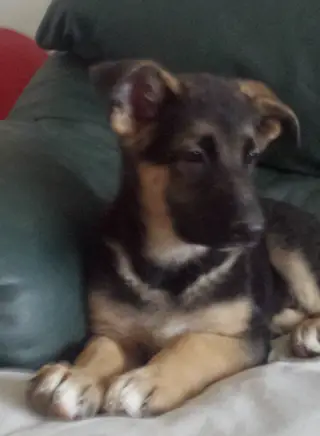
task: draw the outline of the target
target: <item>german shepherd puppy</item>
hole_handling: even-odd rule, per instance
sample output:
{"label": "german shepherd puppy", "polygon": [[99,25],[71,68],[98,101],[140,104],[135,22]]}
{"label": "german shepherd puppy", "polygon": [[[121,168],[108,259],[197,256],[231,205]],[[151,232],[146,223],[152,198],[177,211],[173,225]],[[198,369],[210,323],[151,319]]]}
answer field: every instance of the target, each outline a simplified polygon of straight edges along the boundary
{"label": "german shepherd puppy", "polygon": [[103,412],[111,414],[122,413],[137,417],[166,412],[178,406],[213,382],[264,362],[268,355],[270,340],[274,335],[292,331],[292,344],[295,354],[302,357],[320,354],[320,291],[320,225],[315,218],[286,204],[258,199],[251,180],[251,172],[258,157],[282,132],[290,131],[299,137],[299,124],[295,113],[260,82],[219,78],[208,74],[174,75],[151,61],[125,61],[112,64],[102,64],[92,69],[92,75],[100,94],[108,104],[111,127],[119,138],[123,161],[123,175],[121,189],[103,224],[103,249],[96,253],[96,271],[91,277],[88,295],[92,338],[73,366],[63,363],[44,366],[30,382],[27,397],[32,407],[40,413],[67,419],[85,418]]}

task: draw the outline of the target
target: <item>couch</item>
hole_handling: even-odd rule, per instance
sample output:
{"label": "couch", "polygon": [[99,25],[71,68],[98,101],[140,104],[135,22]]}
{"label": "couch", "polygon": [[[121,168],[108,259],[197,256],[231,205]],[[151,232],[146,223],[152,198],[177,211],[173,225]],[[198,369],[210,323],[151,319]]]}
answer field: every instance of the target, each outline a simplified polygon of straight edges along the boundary
{"label": "couch", "polygon": [[[120,0],[116,2],[97,0],[53,0],[38,30],[37,41],[42,48],[56,51],[34,77],[5,121],[0,122],[0,227],[2,231],[0,266],[0,366],[22,371],[33,370],[48,361],[63,358],[71,359],[86,336],[86,306],[83,297],[83,253],[93,228],[105,208],[115,198],[121,175],[121,164],[115,138],[108,125],[103,102],[99,101],[88,78],[88,65],[101,60],[115,60],[123,58],[156,58],[174,71],[206,71],[229,76],[248,77],[265,81],[295,110],[301,122],[301,148],[284,137],[268,150],[255,173],[256,187],[262,195],[286,200],[320,216],[320,123],[318,119],[320,100],[320,77],[318,25],[320,10],[316,0],[308,0],[302,3],[298,0],[247,0],[243,3],[236,0],[179,0]],[[308,363],[281,356],[279,361],[262,368],[252,370],[220,383],[180,410],[159,419],[140,422],[102,418],[96,421],[96,430],[80,430],[85,434],[142,434],[151,432],[179,434],[252,435],[300,435],[303,426],[308,429],[307,435],[318,435],[320,416],[313,407],[320,401],[320,365],[317,359]],[[0,400],[6,403],[5,389],[7,377],[21,384],[26,376],[15,372],[0,379]],[[11,411],[16,402],[23,408],[19,392],[9,404]],[[80,431],[79,423],[62,431]],[[36,417],[32,423],[30,428],[39,424]]]}

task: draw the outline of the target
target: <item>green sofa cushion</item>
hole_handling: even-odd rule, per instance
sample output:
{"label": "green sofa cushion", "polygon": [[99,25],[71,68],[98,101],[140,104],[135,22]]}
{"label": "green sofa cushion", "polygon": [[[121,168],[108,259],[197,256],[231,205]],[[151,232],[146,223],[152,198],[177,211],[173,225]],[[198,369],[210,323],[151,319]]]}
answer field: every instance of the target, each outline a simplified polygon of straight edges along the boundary
{"label": "green sofa cushion", "polygon": [[291,142],[283,140],[280,145],[274,147],[265,155],[264,164],[276,168],[311,175],[320,175],[320,124],[318,117],[320,106],[320,65],[319,61],[320,43],[318,24],[320,19],[320,9],[318,0],[309,0],[302,2],[298,0],[248,0],[244,2],[237,0],[200,0],[196,1],[148,0],[120,0],[116,2],[101,0],[53,0],[42,22],[37,35],[38,43],[45,48],[73,52],[88,60],[152,57],[161,61],[176,71],[209,71],[225,75],[249,77],[265,81],[297,112],[302,126],[302,150],[295,149]]}
{"label": "green sofa cushion", "polygon": [[255,173],[256,185],[259,191],[262,196],[285,201],[297,206],[315,215],[320,219],[320,181],[317,177],[301,175],[302,174],[286,173],[268,168],[260,168]]}
{"label": "green sofa cushion", "polygon": [[1,174],[0,193],[1,260],[0,265],[0,366],[9,366],[35,368],[44,363],[59,356],[66,348],[81,340],[85,333],[84,310],[81,294],[82,290],[81,260],[77,236],[82,226],[80,219],[76,219],[76,214],[80,217],[81,205],[85,195],[90,200],[90,193],[82,187],[81,182],[69,171],[47,155],[44,150],[52,144],[49,137],[41,132],[35,124],[3,121],[0,124],[0,170]]}
{"label": "green sofa cushion", "polygon": [[108,124],[104,108],[88,78],[88,71],[83,62],[71,55],[57,54],[50,58],[34,77],[21,96],[9,117],[9,121],[36,122],[36,126],[40,139],[47,138],[47,142],[44,151],[62,165],[70,170],[87,184],[99,198],[108,201],[112,199],[116,192],[119,184],[120,158],[116,140]]}
{"label": "green sofa cushion", "polygon": [[8,120],[0,122],[0,173],[0,225],[1,229],[0,282],[0,366],[36,368],[51,360],[55,360],[83,339],[86,333],[86,309],[83,298],[84,282],[82,250],[100,216],[117,192],[120,174],[120,161],[115,139],[109,129],[103,110],[99,108],[99,101],[87,78],[87,71],[79,61],[70,56],[58,55],[50,58],[27,87]]}

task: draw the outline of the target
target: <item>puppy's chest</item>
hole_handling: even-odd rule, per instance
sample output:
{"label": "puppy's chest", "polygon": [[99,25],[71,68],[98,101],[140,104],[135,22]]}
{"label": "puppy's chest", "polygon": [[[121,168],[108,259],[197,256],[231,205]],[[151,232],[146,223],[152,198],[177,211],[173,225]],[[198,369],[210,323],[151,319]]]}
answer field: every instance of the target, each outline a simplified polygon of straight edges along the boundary
{"label": "puppy's chest", "polygon": [[233,288],[241,289],[239,282],[233,283],[234,271],[238,277],[239,271],[235,267],[241,255],[239,249],[229,253],[217,253],[208,252],[202,256],[178,266],[174,264],[163,267],[144,260],[140,261],[130,259],[119,246],[113,246],[116,259],[116,265],[117,274],[139,301],[141,305],[151,306],[159,310],[174,306],[187,310],[199,308],[215,300],[224,289],[228,288],[230,292],[219,296],[229,298]]}
{"label": "puppy's chest", "polygon": [[152,347],[163,346],[168,341],[183,334],[193,332],[208,332],[216,334],[232,336],[240,335],[248,330],[252,318],[253,310],[252,302],[244,296],[229,301],[213,303],[199,309],[188,311],[164,304],[159,304],[158,309],[147,307],[142,309],[110,299],[104,293],[91,293],[91,324],[93,333],[131,342],[147,344]]}
{"label": "puppy's chest", "polygon": [[[239,255],[235,253],[224,257],[219,265],[198,274],[196,270],[192,273],[178,271],[172,272],[162,279],[155,276],[154,280],[160,283],[160,287],[154,286],[144,280],[135,270],[128,258],[118,249],[118,255],[117,274],[135,296],[140,304],[133,304],[128,300],[115,298],[116,289],[104,295],[94,296],[93,313],[95,328],[101,334],[114,334],[125,337],[147,338],[158,345],[177,336],[187,332],[210,332],[220,334],[235,335],[239,334],[248,329],[252,313],[252,304],[246,295],[241,293],[233,298],[214,297],[215,292],[226,280]],[[169,283],[178,286],[176,290],[170,288]]]}

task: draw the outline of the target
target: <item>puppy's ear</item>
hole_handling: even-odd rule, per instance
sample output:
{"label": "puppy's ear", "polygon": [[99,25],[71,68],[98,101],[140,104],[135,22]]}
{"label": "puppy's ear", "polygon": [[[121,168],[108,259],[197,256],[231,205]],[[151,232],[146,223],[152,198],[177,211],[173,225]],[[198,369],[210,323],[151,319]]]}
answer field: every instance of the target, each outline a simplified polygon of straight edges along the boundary
{"label": "puppy's ear", "polygon": [[181,89],[181,85],[178,79],[173,75],[165,70],[159,65],[151,61],[121,61],[113,63],[104,63],[96,66],[91,69],[91,78],[96,86],[99,93],[107,94],[110,104],[110,119],[112,128],[119,136],[133,140],[135,136],[141,135],[141,131],[145,130],[155,123],[163,105],[170,95],[172,96],[180,94]]}
{"label": "puppy's ear", "polygon": [[257,133],[258,145],[263,149],[271,142],[280,136],[283,131],[284,127],[288,126],[293,134],[296,143],[300,146],[300,125],[297,116],[291,108],[279,100],[277,96],[264,84],[262,82],[247,80],[238,80],[237,83],[240,88],[240,91],[249,98],[257,109],[261,117],[260,122],[257,128]]}

